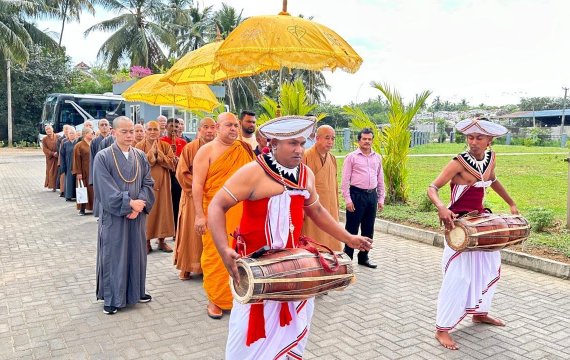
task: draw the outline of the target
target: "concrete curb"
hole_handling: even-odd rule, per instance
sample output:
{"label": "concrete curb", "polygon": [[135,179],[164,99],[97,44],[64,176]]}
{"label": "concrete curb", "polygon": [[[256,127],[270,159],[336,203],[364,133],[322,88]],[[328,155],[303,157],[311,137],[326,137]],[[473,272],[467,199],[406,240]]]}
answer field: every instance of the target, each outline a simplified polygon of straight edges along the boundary
{"label": "concrete curb", "polygon": [[[510,250],[501,250],[501,258],[504,263],[526,269],[564,279],[570,279],[570,264],[560,262]],[[399,236],[437,247],[443,247],[445,239],[443,235],[436,232],[425,230],[404,225],[384,220],[377,218],[375,224],[375,231]],[[345,212],[341,211],[339,220],[344,223],[346,219]]]}

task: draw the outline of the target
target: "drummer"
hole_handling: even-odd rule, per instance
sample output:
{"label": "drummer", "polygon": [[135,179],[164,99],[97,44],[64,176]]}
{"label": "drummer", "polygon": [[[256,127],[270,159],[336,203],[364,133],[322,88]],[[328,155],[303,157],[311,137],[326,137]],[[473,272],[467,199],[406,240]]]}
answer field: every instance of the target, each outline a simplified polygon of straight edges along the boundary
{"label": "drummer", "polygon": [[[350,234],[334,220],[330,214],[322,207],[315,189],[315,179],[311,170],[301,162],[306,138],[311,133],[316,121],[314,117],[289,116],[274,119],[257,129],[265,138],[270,138],[271,153],[259,155],[255,161],[238,170],[214,197],[208,209],[208,224],[217,248],[228,271],[234,281],[240,282],[236,260],[241,256],[248,255],[266,245],[275,249],[296,247],[303,224],[303,210],[319,228],[333,237],[362,251],[372,249],[372,239]],[[229,325],[229,334],[226,349],[226,360],[302,358],[307,341],[314,304],[314,298],[298,302],[284,302],[264,301],[257,304],[242,305],[234,299]],[[243,200],[243,214],[239,230],[244,239],[228,248],[228,236],[225,231],[225,212]]]}
{"label": "drummer", "polygon": [[[453,219],[472,211],[480,213],[491,212],[483,207],[486,189],[490,186],[509,205],[511,214],[518,214],[517,206],[495,174],[495,153],[490,147],[493,138],[505,135],[508,131],[504,126],[490,122],[484,118],[461,120],[455,127],[465,135],[469,149],[453,158],[429,187],[427,193],[429,198],[438,210],[440,222],[448,230],[454,228]],[[451,350],[458,350],[457,345],[448,333],[468,314],[471,314],[473,323],[485,323],[497,326],[506,326],[501,320],[488,315],[492,298],[496,288],[495,284],[500,278],[501,257],[499,251],[478,251],[462,252],[454,251],[446,243],[442,262],[443,280],[438,300],[435,336],[443,346]],[[451,203],[446,207],[438,196],[438,190],[449,182],[451,187]]]}

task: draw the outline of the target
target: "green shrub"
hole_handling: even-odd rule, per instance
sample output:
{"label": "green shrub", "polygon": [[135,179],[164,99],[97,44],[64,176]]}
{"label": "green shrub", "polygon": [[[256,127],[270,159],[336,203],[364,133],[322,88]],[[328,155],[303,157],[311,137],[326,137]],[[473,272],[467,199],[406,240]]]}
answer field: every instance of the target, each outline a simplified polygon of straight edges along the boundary
{"label": "green shrub", "polygon": [[4,147],[5,145],[4,141],[0,141],[0,148]]}
{"label": "green shrub", "polygon": [[433,204],[429,198],[426,193],[422,193],[415,199],[414,200],[417,206],[418,211],[425,212],[432,212],[437,211],[437,209],[434,204]]}
{"label": "green shrub", "polygon": [[523,141],[524,146],[529,147],[533,146],[534,145],[534,141],[531,139],[524,139],[524,143]]}
{"label": "green shrub", "polygon": [[455,143],[465,143],[466,141],[466,136],[464,134],[456,132],[455,135]]}
{"label": "green shrub", "polygon": [[538,232],[542,231],[547,228],[553,227],[554,215],[554,211],[540,207],[534,207],[536,208],[531,208],[528,212],[526,216],[529,221],[531,225],[533,230]]}

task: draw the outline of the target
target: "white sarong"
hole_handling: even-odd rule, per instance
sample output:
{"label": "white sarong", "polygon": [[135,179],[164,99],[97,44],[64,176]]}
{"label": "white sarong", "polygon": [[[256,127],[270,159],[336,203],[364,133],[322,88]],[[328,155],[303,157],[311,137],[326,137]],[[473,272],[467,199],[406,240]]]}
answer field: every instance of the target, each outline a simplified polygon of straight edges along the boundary
{"label": "white sarong", "polygon": [[445,245],[442,263],[443,280],[438,299],[436,326],[437,331],[450,331],[468,314],[485,315],[489,312],[492,298],[496,288],[495,284],[500,279],[501,263],[500,251],[493,251],[489,252],[483,251],[459,252],[452,249],[446,244]]}

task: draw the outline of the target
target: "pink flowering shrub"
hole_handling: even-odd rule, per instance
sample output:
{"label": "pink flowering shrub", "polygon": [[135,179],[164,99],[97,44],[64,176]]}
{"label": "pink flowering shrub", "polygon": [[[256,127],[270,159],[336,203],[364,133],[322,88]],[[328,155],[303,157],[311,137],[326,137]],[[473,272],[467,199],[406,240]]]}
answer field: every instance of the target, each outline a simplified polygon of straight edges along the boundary
{"label": "pink flowering shrub", "polygon": [[152,74],[152,72],[149,68],[145,68],[140,66],[134,66],[130,68],[130,76],[134,78],[139,78],[139,79],[143,78]]}

